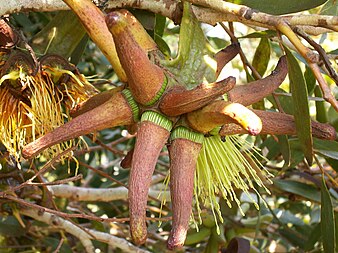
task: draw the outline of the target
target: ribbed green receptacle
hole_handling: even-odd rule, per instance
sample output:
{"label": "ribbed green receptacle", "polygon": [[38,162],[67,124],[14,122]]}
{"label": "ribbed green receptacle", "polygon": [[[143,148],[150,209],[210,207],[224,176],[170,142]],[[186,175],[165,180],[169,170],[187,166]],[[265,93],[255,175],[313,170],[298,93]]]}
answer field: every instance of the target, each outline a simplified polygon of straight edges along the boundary
{"label": "ribbed green receptacle", "polygon": [[139,113],[139,108],[130,91],[131,90],[125,89],[122,92],[122,93],[130,106],[132,110],[134,120],[136,123],[139,119],[139,117],[140,111]]}
{"label": "ribbed green receptacle", "polygon": [[172,131],[170,138],[170,140],[179,139],[177,138],[185,139],[189,140],[193,142],[202,144],[204,139],[204,135],[201,133],[196,132],[189,129],[185,127],[181,126],[179,126]]}
{"label": "ribbed green receptacle", "polygon": [[144,105],[148,106],[151,106],[155,104],[162,96],[167,87],[168,81],[168,79],[166,75],[164,75],[164,80],[160,90],[157,93],[153,99],[146,104]]}
{"label": "ribbed green receptacle", "polygon": [[153,111],[147,111],[143,113],[141,117],[141,122],[145,121],[149,121],[164,128],[169,131],[171,131],[173,125],[172,121],[168,119],[168,118],[161,114]]}

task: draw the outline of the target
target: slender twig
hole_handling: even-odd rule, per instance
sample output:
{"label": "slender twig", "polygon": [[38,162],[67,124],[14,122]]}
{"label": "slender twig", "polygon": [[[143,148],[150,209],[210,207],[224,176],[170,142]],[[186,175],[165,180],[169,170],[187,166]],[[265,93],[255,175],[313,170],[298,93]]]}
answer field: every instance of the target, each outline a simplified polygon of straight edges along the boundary
{"label": "slender twig", "polygon": [[336,85],[338,85],[338,76],[336,72],[333,68],[329,59],[324,49],[310,37],[303,31],[298,27],[296,27],[295,26],[294,31],[305,39],[319,54],[319,55],[323,61],[331,78],[335,81]]}
{"label": "slender twig", "polygon": [[337,187],[338,187],[338,184],[332,176],[324,169],[319,160],[317,156],[315,155],[314,154],[314,158],[316,162],[322,173],[322,176],[326,175],[334,186]]}

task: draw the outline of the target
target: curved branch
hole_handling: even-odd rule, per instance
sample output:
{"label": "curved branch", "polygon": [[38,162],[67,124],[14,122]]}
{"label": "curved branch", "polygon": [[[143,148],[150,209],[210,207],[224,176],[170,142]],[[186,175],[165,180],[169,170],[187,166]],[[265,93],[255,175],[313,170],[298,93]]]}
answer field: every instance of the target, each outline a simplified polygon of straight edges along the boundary
{"label": "curved branch", "polygon": [[[167,1],[162,0],[156,1],[147,1],[141,0],[137,1],[133,0],[109,0],[106,4],[106,9],[121,8],[127,8],[129,7],[146,10],[159,14],[169,18],[179,24],[182,14],[182,10],[180,2],[175,0]],[[23,12],[36,11],[45,12],[63,10],[69,10],[69,7],[60,0],[18,0],[16,1],[9,1],[4,5],[0,5],[0,16],[8,14]],[[262,27],[270,29],[274,29],[274,26],[270,24],[258,22],[254,20],[249,20],[243,17],[229,13],[200,6],[193,6],[192,8],[198,20],[202,22],[214,25],[218,22],[240,22],[244,24]],[[321,20],[327,21],[328,24],[334,23],[331,16],[316,15],[312,19],[312,15],[296,15],[294,16],[285,18],[291,26],[300,26],[307,33],[313,35],[318,35],[323,33],[332,31],[331,27],[337,29],[337,25],[332,25],[327,28],[317,27]],[[197,1],[190,1],[195,3]]]}
{"label": "curved branch", "polygon": [[94,247],[91,240],[97,240],[106,243],[112,247],[121,249],[123,252],[138,253],[151,253],[146,250],[140,249],[134,246],[128,241],[112,235],[107,233],[100,232],[95,230],[82,228],[54,214],[46,213],[48,212],[41,213],[37,210],[33,209],[21,209],[20,213],[24,215],[45,223],[52,226],[56,226],[60,227],[70,234],[71,234],[79,239],[85,248],[86,252],[94,252]]}
{"label": "curved branch", "polygon": [[[79,187],[67,185],[54,185],[48,187],[54,196],[57,197],[67,198],[71,200],[80,201],[97,201],[108,202],[118,200],[128,200],[128,189],[124,187],[120,187],[104,189]],[[165,199],[165,201],[170,201],[170,193],[166,191],[167,192],[156,190],[150,189],[148,195],[156,199],[161,193],[161,197]]]}

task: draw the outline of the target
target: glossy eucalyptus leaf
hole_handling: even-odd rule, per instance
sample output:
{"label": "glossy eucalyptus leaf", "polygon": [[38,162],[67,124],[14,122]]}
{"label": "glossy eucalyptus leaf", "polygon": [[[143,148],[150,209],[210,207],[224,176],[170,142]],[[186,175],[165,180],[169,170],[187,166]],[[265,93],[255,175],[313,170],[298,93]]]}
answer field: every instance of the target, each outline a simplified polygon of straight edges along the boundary
{"label": "glossy eucalyptus leaf", "polygon": [[267,69],[268,64],[270,59],[270,53],[271,49],[269,40],[266,38],[261,38],[260,42],[257,48],[256,49],[253,60],[252,65],[257,71],[261,76],[263,76]]}
{"label": "glossy eucalyptus leaf", "polygon": [[305,246],[306,241],[306,237],[302,234],[295,231],[291,229],[281,229],[280,228],[279,233],[284,237],[290,242],[294,245],[303,249]]}
{"label": "glossy eucalyptus leaf", "polygon": [[320,193],[317,188],[309,184],[304,183],[296,181],[288,180],[282,180],[276,179],[278,180],[273,180],[275,186],[281,190],[290,193],[304,197],[304,198],[318,202],[320,202]]}
{"label": "glossy eucalyptus leaf", "polygon": [[239,37],[239,39],[244,38],[272,38],[277,36],[277,32],[273,30],[264,30],[266,31],[254,32],[249,34],[241,37]]}
{"label": "glossy eucalyptus leaf", "polygon": [[306,82],[307,87],[308,95],[312,95],[314,92],[316,85],[316,80],[314,75],[311,69],[307,66],[306,65],[306,69],[304,73],[304,77]]}
{"label": "glossy eucalyptus leaf", "polygon": [[296,1],[292,0],[286,0],[282,1],[278,0],[234,0],[233,2],[237,4],[240,4],[245,5],[251,8],[256,9],[262,12],[279,15],[280,14],[284,14],[297,12],[314,8],[321,5],[327,1],[328,0],[300,0]]}
{"label": "glossy eucalyptus leaf", "polygon": [[281,152],[284,160],[284,164],[283,167],[286,168],[290,165],[290,147],[287,135],[279,135],[277,136],[280,149]]}
{"label": "glossy eucalyptus leaf", "polygon": [[314,150],[315,152],[324,156],[327,157],[337,160],[338,160],[338,142],[326,140],[314,139]]}
{"label": "glossy eucalyptus leaf", "polygon": [[317,223],[312,229],[307,241],[306,242],[304,249],[304,250],[309,251],[313,249],[315,245],[320,239],[322,234],[321,233],[321,223]]}
{"label": "glossy eucalyptus leaf", "polygon": [[286,47],[285,49],[288,61],[289,78],[293,101],[294,109],[294,115],[297,133],[300,142],[305,156],[307,161],[310,165],[312,164],[313,146],[311,124],[309,109],[308,94],[306,85],[304,77],[301,69],[296,59],[291,52]]}
{"label": "glossy eucalyptus leaf", "polygon": [[324,177],[322,178],[321,195],[321,227],[322,237],[324,252],[327,253],[334,253],[336,252],[335,231],[335,224],[334,213],[331,198],[327,188],[326,185]]}
{"label": "glossy eucalyptus leaf", "polygon": [[[327,110],[325,106],[326,101],[317,101],[315,102],[316,108],[316,120],[319,122],[324,123],[328,123]],[[323,97],[321,89],[320,90],[319,86],[316,86],[314,92],[315,96],[319,98],[321,98]]]}

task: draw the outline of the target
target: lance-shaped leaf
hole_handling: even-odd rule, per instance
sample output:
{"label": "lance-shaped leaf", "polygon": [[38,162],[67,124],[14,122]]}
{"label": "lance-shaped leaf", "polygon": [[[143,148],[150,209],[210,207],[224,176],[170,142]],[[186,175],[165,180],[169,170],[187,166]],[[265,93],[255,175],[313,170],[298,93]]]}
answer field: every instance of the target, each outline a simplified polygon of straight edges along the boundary
{"label": "lance-shaped leaf", "polygon": [[311,130],[311,121],[310,117],[307,87],[305,81],[302,71],[296,59],[286,47],[285,50],[287,55],[289,74],[290,85],[291,89],[294,107],[294,113],[297,132],[303,151],[308,163],[312,165],[313,145]]}
{"label": "lance-shaped leaf", "polygon": [[183,87],[177,87],[177,86],[166,92],[162,98],[159,106],[161,111],[165,114],[169,116],[177,116],[191,111],[196,110],[206,105],[227,92],[233,88],[235,84],[235,77],[230,77],[218,82],[207,84],[202,84],[198,86],[192,90],[187,90]]}
{"label": "lance-shaped leaf", "polygon": [[263,76],[267,68],[270,58],[270,43],[268,39],[266,38],[261,38],[260,42],[255,52],[255,54],[253,60],[252,65],[257,71],[261,76]]}
{"label": "lance-shaped leaf", "polygon": [[134,120],[134,115],[139,110],[130,104],[135,103],[125,97],[121,91],[113,95],[108,101],[97,107],[75,118],[63,125],[50,132],[24,147],[22,154],[24,158],[31,158],[47,148],[59,143],[73,139],[77,137],[107,128],[116,126],[133,124]]}
{"label": "lance-shaped leaf", "polygon": [[147,236],[146,217],[146,207],[149,189],[153,172],[159,155],[169,136],[172,126],[172,122],[167,119],[163,116],[155,112],[147,111],[142,115],[140,124],[137,133],[136,143],[134,149],[129,180],[129,190],[128,194],[129,200],[130,224],[130,230],[133,241],[137,244],[143,244],[146,240]]}
{"label": "lance-shaped leaf", "polygon": [[76,14],[85,28],[90,37],[99,48],[106,57],[111,64],[115,72],[121,81],[125,82],[127,81],[127,77],[121,65],[115,48],[115,44],[113,39],[105,23],[105,17],[99,8],[96,7],[94,3],[90,0],[63,0]]}
{"label": "lance-shaped leaf", "polygon": [[[140,41],[142,37],[148,38],[149,36],[142,26],[138,22],[136,19],[126,18],[129,16],[126,10],[116,11],[107,14],[106,21],[109,29],[113,36],[116,43],[116,49],[123,67],[126,72],[128,79],[128,84],[135,100],[143,105],[152,105],[160,98],[166,88],[167,80],[163,70],[149,59],[147,52],[138,41]],[[136,23],[139,30],[131,29]]]}
{"label": "lance-shaped leaf", "polygon": [[274,71],[268,76],[262,79],[249,83],[245,85],[238,86],[228,92],[228,100],[234,102],[240,103],[246,106],[250,105],[259,101],[277,89],[284,80],[287,74],[287,61],[285,56],[282,56],[279,61]]}
{"label": "lance-shaped leaf", "polygon": [[84,36],[86,32],[83,26],[80,21],[75,14],[70,11],[60,11],[53,18],[42,30],[33,37],[31,45],[36,53],[41,54],[58,54],[65,58],[69,58],[73,52]]}
{"label": "lance-shaped leaf", "polygon": [[336,249],[335,232],[336,234],[335,227],[335,221],[334,212],[331,199],[330,194],[326,186],[325,180],[323,174],[321,189],[321,228],[323,244],[324,252],[328,253],[332,253],[337,252]]}
{"label": "lance-shaped leaf", "polygon": [[[292,115],[282,113],[265,111],[257,110],[252,110],[262,121],[262,129],[261,134],[282,135],[297,135],[295,120]],[[330,125],[313,121],[311,122],[312,132],[313,136],[321,139],[334,140],[336,139],[336,132],[335,128]],[[230,135],[239,134],[243,134],[247,132],[242,127],[238,125],[233,123],[229,123],[222,126],[222,127],[219,133],[223,136]]]}
{"label": "lance-shaped leaf", "polygon": [[187,114],[187,119],[189,126],[198,131],[203,133],[207,133],[216,127],[223,125],[226,123],[236,123],[240,125],[250,134],[255,135],[259,134],[262,128],[262,123],[259,117],[252,111],[240,104],[236,103],[232,103],[227,101],[220,100],[212,103],[206,106],[201,109]]}

